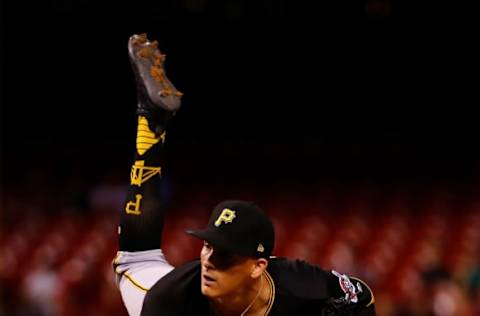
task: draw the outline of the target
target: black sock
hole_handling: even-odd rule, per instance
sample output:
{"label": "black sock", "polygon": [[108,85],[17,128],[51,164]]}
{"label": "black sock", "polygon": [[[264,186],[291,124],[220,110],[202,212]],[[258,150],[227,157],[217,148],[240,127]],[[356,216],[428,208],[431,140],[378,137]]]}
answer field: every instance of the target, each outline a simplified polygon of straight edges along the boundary
{"label": "black sock", "polygon": [[121,211],[120,220],[120,224],[118,228],[119,236],[119,249],[122,251],[138,251],[154,249],[159,249],[161,245],[161,238],[165,213],[165,205],[160,197],[161,165],[163,150],[163,144],[165,140],[165,131],[155,134],[149,127],[149,122],[145,116],[139,115],[138,120],[135,158],[132,166],[129,186],[124,207]]}

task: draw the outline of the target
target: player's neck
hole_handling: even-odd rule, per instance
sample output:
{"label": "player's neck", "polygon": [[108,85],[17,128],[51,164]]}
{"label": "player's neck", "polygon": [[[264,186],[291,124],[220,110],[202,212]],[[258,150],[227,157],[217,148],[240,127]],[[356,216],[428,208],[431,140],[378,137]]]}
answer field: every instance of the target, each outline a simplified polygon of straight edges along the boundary
{"label": "player's neck", "polygon": [[[266,286],[267,280],[262,279],[266,277],[263,274],[260,278],[250,285],[239,290],[227,296],[212,300],[212,303],[215,311],[215,315],[222,316],[236,316],[241,315],[248,307],[248,311],[243,315],[255,315],[266,307],[269,297],[269,287]],[[249,306],[253,301],[253,305]]]}

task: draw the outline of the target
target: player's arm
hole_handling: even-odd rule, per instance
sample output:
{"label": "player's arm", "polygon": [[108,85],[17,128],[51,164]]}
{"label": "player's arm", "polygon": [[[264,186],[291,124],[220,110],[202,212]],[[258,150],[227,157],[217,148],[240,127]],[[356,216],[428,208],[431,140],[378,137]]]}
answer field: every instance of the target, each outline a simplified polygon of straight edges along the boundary
{"label": "player's arm", "polygon": [[174,268],[167,262],[161,250],[161,237],[166,210],[159,191],[162,172],[162,163],[167,122],[173,116],[180,106],[180,94],[166,77],[163,67],[164,57],[157,48],[157,43],[148,41],[145,35],[133,35],[129,41],[129,54],[136,80],[138,102],[135,152],[130,172],[130,180],[124,205],[120,212],[120,223],[118,227],[119,241],[119,250],[113,264],[122,298],[130,315],[140,315],[145,294],[157,281]]}

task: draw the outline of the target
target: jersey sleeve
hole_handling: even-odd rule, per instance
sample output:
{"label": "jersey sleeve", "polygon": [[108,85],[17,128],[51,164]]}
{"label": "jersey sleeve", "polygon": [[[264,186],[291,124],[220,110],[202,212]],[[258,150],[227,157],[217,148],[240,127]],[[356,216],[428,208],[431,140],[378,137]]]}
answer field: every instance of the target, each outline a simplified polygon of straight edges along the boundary
{"label": "jersey sleeve", "polygon": [[355,277],[350,277],[333,270],[329,271],[323,269],[318,266],[299,260],[290,260],[283,258],[273,259],[270,270],[275,276],[275,280],[279,289],[286,295],[310,302],[317,302],[321,315],[348,315],[371,316],[375,315],[374,296],[369,286],[363,281]]}

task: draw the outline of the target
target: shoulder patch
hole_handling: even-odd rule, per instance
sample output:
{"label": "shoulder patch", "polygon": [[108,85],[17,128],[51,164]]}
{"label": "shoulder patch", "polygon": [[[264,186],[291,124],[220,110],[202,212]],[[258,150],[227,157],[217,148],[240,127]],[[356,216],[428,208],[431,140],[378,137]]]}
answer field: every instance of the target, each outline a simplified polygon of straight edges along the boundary
{"label": "shoulder patch", "polygon": [[338,278],[340,287],[345,294],[345,299],[349,304],[350,302],[357,303],[358,301],[358,294],[363,291],[361,284],[358,281],[356,286],[355,286],[347,275],[338,273],[338,272],[334,270],[330,271]]}

